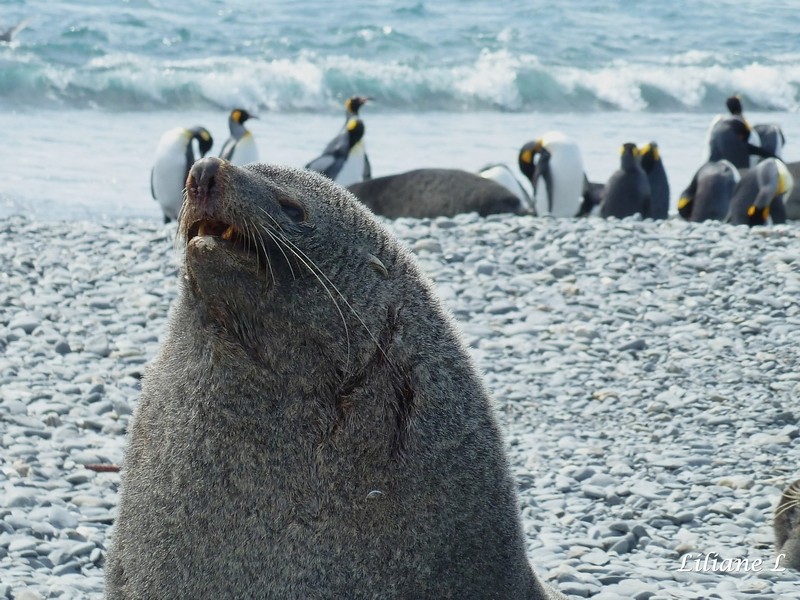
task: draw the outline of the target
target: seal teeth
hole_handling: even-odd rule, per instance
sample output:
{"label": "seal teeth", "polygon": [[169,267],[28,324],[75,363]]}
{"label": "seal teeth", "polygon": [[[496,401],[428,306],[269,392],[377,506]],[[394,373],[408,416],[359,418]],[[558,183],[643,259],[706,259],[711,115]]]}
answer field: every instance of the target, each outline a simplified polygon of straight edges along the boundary
{"label": "seal teeth", "polygon": [[199,225],[198,234],[198,236],[204,236],[206,232],[206,225],[205,221],[201,221]]}
{"label": "seal teeth", "polygon": [[231,240],[235,233],[235,230],[233,226],[228,226],[228,227],[222,234],[221,238],[228,241]]}

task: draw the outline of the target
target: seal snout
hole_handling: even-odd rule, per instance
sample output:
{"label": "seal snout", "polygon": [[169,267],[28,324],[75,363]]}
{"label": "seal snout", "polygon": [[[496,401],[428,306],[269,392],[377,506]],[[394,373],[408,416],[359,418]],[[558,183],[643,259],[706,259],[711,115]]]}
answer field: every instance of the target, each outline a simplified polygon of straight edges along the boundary
{"label": "seal snout", "polygon": [[217,191],[219,181],[218,175],[224,162],[218,158],[214,157],[206,157],[194,163],[189,173],[186,184],[187,195],[190,201],[201,206],[207,206],[211,198],[211,195]]}

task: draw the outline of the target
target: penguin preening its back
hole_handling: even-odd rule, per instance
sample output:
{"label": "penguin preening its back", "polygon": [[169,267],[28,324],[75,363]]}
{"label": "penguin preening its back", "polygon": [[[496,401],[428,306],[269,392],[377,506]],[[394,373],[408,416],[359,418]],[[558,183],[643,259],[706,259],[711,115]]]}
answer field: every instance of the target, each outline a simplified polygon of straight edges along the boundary
{"label": "penguin preening its back", "polygon": [[249,119],[258,118],[244,109],[236,108],[230,112],[228,123],[229,123],[230,136],[223,146],[221,151],[219,157],[235,165],[243,165],[258,162],[259,158],[258,151],[254,138],[251,132],[245,128],[244,123]]}
{"label": "penguin preening its back", "polygon": [[641,166],[647,175],[650,186],[650,217],[654,219],[666,219],[669,213],[670,191],[666,173],[657,143],[653,141],[644,145],[639,149],[641,160]]}
{"label": "penguin preening its back", "polygon": [[501,185],[517,196],[520,200],[523,206],[529,211],[534,214],[532,208],[532,203],[529,192],[525,189],[520,181],[514,175],[509,167],[504,164],[494,164],[483,167],[477,174],[484,178],[495,182]]}
{"label": "penguin preening its back", "polygon": [[600,212],[603,218],[609,217],[624,218],[638,213],[645,218],[650,217],[650,185],[646,174],[640,164],[639,150],[634,143],[624,143],[621,149],[621,168],[612,174],[606,185],[603,202]]}
{"label": "penguin preening its back", "polygon": [[785,164],[778,158],[768,158],[742,174],[741,179],[734,190],[730,205],[728,221],[733,224],[744,224],[749,226],[786,223],[786,214],[784,206],[784,198],[790,197],[794,183],[793,177]]}
{"label": "penguin preening its back", "polygon": [[536,141],[525,144],[519,152],[518,160],[520,170],[531,182],[534,192],[534,206],[537,216],[576,217],[581,210],[585,185],[584,169],[581,154],[577,144],[561,132],[553,131],[546,133]]}
{"label": "penguin preening its back", "polygon": [[[153,197],[161,206],[164,216],[164,223],[177,219],[183,200],[185,183],[191,167],[196,160],[205,156],[213,145],[213,139],[207,129],[198,126],[191,129],[179,127],[168,131],[161,136],[157,149],[154,165],[151,171],[151,193]],[[198,154],[194,153],[193,140],[197,140]]]}
{"label": "penguin preening its back", "polygon": [[680,216],[689,221],[698,222],[709,220],[724,220],[729,214],[732,195],[741,178],[738,170],[733,164],[726,160],[721,160],[704,164],[695,174],[690,184],[681,195],[677,205]]}
{"label": "penguin preening its back", "polygon": [[345,127],[327,146],[322,155],[307,164],[306,168],[323,174],[344,187],[370,179],[370,171],[363,139],[365,128],[362,119],[354,117],[348,120]]}

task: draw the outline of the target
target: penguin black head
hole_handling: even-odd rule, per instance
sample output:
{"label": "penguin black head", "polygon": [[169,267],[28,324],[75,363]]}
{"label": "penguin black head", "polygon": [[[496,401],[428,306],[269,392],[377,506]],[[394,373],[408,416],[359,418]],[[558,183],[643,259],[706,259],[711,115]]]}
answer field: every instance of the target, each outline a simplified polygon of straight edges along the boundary
{"label": "penguin black head", "polygon": [[230,121],[240,124],[242,124],[249,119],[258,117],[249,113],[244,109],[238,108],[234,108],[229,117]]}
{"label": "penguin black head", "polygon": [[191,129],[192,139],[196,139],[198,141],[198,145],[201,157],[205,157],[206,155],[213,145],[213,139],[208,130],[200,126],[198,126]]}
{"label": "penguin black head", "polygon": [[370,100],[373,98],[369,97],[359,96],[354,96],[349,98],[345,102],[345,106],[346,110],[349,115],[357,116],[360,108]]}
{"label": "penguin black head", "polygon": [[621,168],[624,170],[628,170],[636,167],[639,161],[640,155],[638,147],[633,143],[624,143],[620,150],[621,156]]}
{"label": "penguin black head", "polygon": [[737,94],[726,99],[726,106],[731,114],[737,116],[742,116],[742,108],[741,99]]}
{"label": "penguin black head", "polygon": [[346,123],[346,128],[348,132],[349,143],[349,147],[352,148],[364,137],[365,129],[363,122],[357,118],[352,118]]}
{"label": "penguin black head", "polygon": [[542,141],[540,139],[535,141],[526,143],[521,149],[518,157],[519,169],[529,180],[533,181],[535,169],[535,159],[536,155],[542,152]]}
{"label": "penguin black head", "polygon": [[660,161],[660,156],[657,143],[653,141],[641,147],[639,150],[641,158],[641,165],[644,170],[648,172],[654,167],[654,165]]}

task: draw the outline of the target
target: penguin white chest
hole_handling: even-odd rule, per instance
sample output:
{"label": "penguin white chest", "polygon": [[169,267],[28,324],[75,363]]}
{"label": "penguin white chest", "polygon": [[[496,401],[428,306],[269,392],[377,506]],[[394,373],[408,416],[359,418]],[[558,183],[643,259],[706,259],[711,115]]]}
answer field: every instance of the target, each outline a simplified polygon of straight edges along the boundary
{"label": "penguin white chest", "polygon": [[175,219],[183,202],[183,193],[187,172],[190,166],[187,159],[187,147],[191,140],[189,132],[181,128],[177,128],[164,134],[159,142],[151,177],[152,190],[154,197],[162,207],[164,213]]}
{"label": "penguin white chest", "polygon": [[538,215],[550,215],[556,217],[576,217],[581,206],[584,180],[584,170],[581,154],[577,144],[567,141],[549,144],[546,149],[551,153],[548,163],[550,189],[548,190],[545,177],[540,177],[537,182],[536,189],[536,209]]}
{"label": "penguin white chest", "polygon": [[260,161],[259,156],[258,149],[252,134],[248,130],[236,143],[230,162],[235,165],[240,166]]}
{"label": "penguin white chest", "polygon": [[360,141],[351,148],[345,161],[335,179],[338,184],[345,187],[364,181],[364,175],[366,151],[363,141]]}

